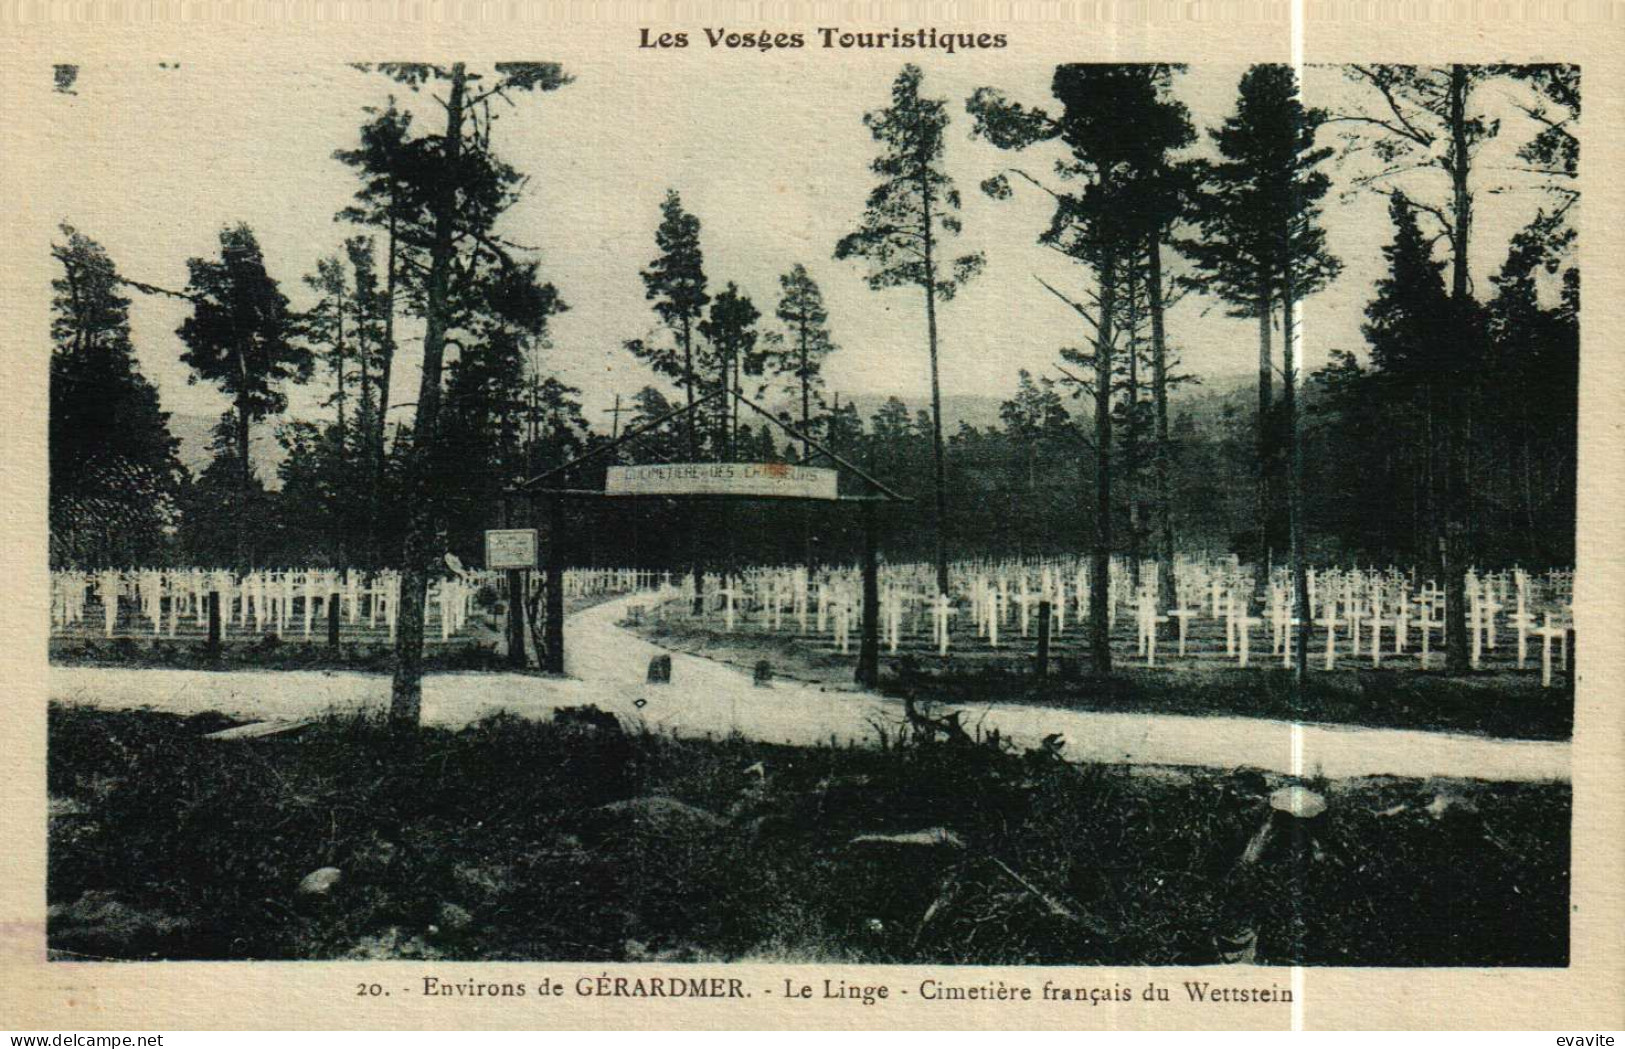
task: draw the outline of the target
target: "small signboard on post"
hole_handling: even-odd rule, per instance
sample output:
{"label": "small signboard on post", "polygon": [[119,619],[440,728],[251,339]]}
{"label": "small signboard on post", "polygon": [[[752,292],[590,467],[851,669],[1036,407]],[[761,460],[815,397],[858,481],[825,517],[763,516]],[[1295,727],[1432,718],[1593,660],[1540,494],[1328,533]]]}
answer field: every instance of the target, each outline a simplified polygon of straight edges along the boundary
{"label": "small signboard on post", "polygon": [[604,494],[665,496],[684,495],[709,495],[834,500],[838,499],[838,473],[833,469],[778,463],[670,463],[608,467]]}
{"label": "small signboard on post", "polygon": [[513,570],[537,568],[538,559],[538,534],[536,529],[499,529],[486,531],[485,567],[490,570],[508,569]]}

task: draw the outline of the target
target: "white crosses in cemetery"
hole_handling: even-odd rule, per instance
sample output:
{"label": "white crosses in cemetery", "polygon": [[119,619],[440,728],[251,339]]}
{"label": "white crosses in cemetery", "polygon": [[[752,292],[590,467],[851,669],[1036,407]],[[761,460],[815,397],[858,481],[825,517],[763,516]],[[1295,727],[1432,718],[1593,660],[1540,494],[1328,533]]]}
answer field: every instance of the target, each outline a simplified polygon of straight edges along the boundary
{"label": "white crosses in cemetery", "polygon": [[[401,582],[399,572],[331,568],[234,570],[188,567],[52,571],[51,626],[56,635],[192,640],[208,636],[210,595],[218,595],[221,636],[326,639],[330,606],[339,608],[341,637],[378,642],[396,639]],[[500,574],[476,570],[432,580],[426,610],[430,640],[450,641],[468,633],[482,587],[496,587]],[[612,594],[658,584],[659,574],[640,571],[587,569],[565,572],[566,595]],[[101,617],[93,628],[86,610],[92,600],[100,603]]]}
{"label": "white crosses in cemetery", "polygon": [[932,616],[934,632],[939,655],[944,657],[948,654],[951,619],[956,614],[951,601],[946,594],[939,593],[932,603]]}
{"label": "white crosses in cemetery", "polygon": [[989,586],[984,591],[985,635],[990,646],[996,650],[999,646],[1000,628],[1005,616],[1006,605],[1004,596],[1007,591],[1000,588]]}
{"label": "white crosses in cemetery", "polygon": [[1534,630],[1536,622],[1535,618],[1528,608],[1528,578],[1522,570],[1517,570],[1515,573],[1517,602],[1515,614],[1510,618],[1510,622],[1517,632],[1517,668],[1523,670],[1527,657],[1527,645],[1528,635]]}
{"label": "white crosses in cemetery", "polygon": [[1187,641],[1189,629],[1189,620],[1193,617],[1200,614],[1199,609],[1191,608],[1178,608],[1168,610],[1167,617],[1178,620],[1178,655],[1183,658],[1187,653]]}
{"label": "white crosses in cemetery", "polygon": [[[1212,664],[1253,665],[1254,629],[1269,624],[1272,654],[1290,666],[1296,645],[1294,626],[1303,618],[1322,631],[1311,659],[1317,668],[1335,672],[1341,659],[1367,660],[1373,668],[1436,669],[1445,640],[1445,594],[1438,582],[1395,569],[1319,568],[1312,574],[1309,607],[1298,609],[1289,573],[1277,567],[1257,594],[1252,570],[1235,559],[1179,557],[1174,568],[1174,594],[1164,594],[1154,565],[1142,566],[1138,589],[1128,561],[1114,558],[1108,577],[1108,612],[1133,620],[1135,650],[1148,667]],[[200,568],[103,569],[53,571],[50,608],[57,635],[193,639],[207,629],[210,594],[218,594],[222,632],[228,636],[322,637],[336,608],[343,636],[379,641],[396,637],[401,581],[396,572],[330,568],[230,570]],[[1090,581],[1087,557],[1054,557],[1002,561],[980,560],[951,564],[949,593],[938,593],[931,564],[883,563],[879,579],[879,635],[887,653],[945,656],[962,649],[968,658],[1019,660],[1034,656],[1039,608],[1048,603],[1050,652],[1063,658],[1086,643],[1086,634],[1066,629],[1089,616]],[[760,633],[799,637],[850,654],[862,612],[862,579],[855,566],[755,567],[706,580],[704,610],[729,635]],[[1569,661],[1571,571],[1537,573],[1517,569],[1471,572],[1466,590],[1471,664],[1494,670],[1530,670],[1530,638],[1542,641],[1542,682],[1550,684]],[[686,576],[632,569],[574,569],[565,573],[565,597],[648,592],[651,615],[688,615],[694,582]],[[499,583],[497,575],[476,570],[433,580],[427,610],[430,639],[445,641],[467,634],[481,588]],[[1177,649],[1162,645],[1162,625],[1177,621]],[[1502,618],[1517,644],[1500,645]]]}
{"label": "white crosses in cemetery", "polygon": [[1436,630],[1442,638],[1445,630],[1445,600],[1442,592],[1435,583],[1429,582],[1424,588],[1420,599],[1418,620],[1421,633],[1422,648],[1420,662],[1422,668],[1427,669],[1430,663],[1433,635]]}
{"label": "white crosses in cemetery", "polygon": [[1326,630],[1326,639],[1323,670],[1330,671],[1335,670],[1337,626],[1341,622],[1337,614],[1337,603],[1334,599],[1323,602],[1321,617],[1314,622]]}
{"label": "white crosses in cemetery", "polygon": [[1235,643],[1241,667],[1247,667],[1249,661],[1251,628],[1263,620],[1248,615],[1245,598],[1238,602],[1236,594],[1232,592],[1229,597],[1229,609],[1228,620],[1231,630],[1235,637]]}
{"label": "white crosses in cemetery", "polygon": [[1155,666],[1155,661],[1159,626],[1168,621],[1168,617],[1157,614],[1157,597],[1154,587],[1148,584],[1140,592],[1137,599],[1136,617],[1139,649],[1139,654],[1145,658],[1147,666]]}
{"label": "white crosses in cemetery", "polygon": [[885,640],[890,654],[896,654],[901,641],[903,610],[903,596],[897,589],[888,587],[882,601]]}
{"label": "white crosses in cemetery", "polygon": [[1383,591],[1380,583],[1374,583],[1370,592],[1369,606],[1370,644],[1369,649],[1373,668],[1381,667],[1383,639],[1382,641],[1384,616]]}
{"label": "white crosses in cemetery", "polygon": [[1550,687],[1552,683],[1552,643],[1555,638],[1561,640],[1566,644],[1567,629],[1560,624],[1553,624],[1551,613],[1546,613],[1541,627],[1534,632],[1542,638],[1542,686]]}

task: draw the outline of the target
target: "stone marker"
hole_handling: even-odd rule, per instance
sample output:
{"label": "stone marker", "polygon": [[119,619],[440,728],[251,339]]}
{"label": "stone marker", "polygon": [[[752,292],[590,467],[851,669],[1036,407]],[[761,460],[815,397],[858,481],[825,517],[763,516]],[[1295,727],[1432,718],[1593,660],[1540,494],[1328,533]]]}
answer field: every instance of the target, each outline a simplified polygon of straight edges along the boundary
{"label": "stone marker", "polygon": [[343,878],[342,872],[336,867],[323,867],[309,873],[299,883],[297,891],[301,896],[314,897],[327,897],[341,884]]}
{"label": "stone marker", "polygon": [[917,831],[894,833],[871,833],[859,835],[850,840],[851,845],[889,845],[965,848],[965,842],[952,830],[941,827],[933,827]]}
{"label": "stone marker", "polygon": [[246,724],[207,734],[202,738],[216,741],[249,739],[281,734],[297,730],[314,723],[314,719],[303,719],[295,721],[271,721]]}
{"label": "stone marker", "polygon": [[1217,960],[1223,964],[1252,964],[1256,963],[1257,945],[1257,927],[1245,925],[1237,925],[1214,934],[1214,943]]}
{"label": "stone marker", "polygon": [[753,682],[756,687],[765,688],[772,688],[773,672],[771,664],[766,660],[760,660],[755,665],[753,675]]}
{"label": "stone marker", "polygon": [[654,684],[663,684],[670,683],[672,672],[672,663],[670,654],[664,654],[653,657],[650,661],[647,674],[647,683]]}
{"label": "stone marker", "polygon": [[1326,802],[1321,795],[1300,786],[1291,786],[1279,789],[1271,794],[1269,800],[1269,810],[1264,822],[1249,842],[1238,862],[1238,867],[1252,866],[1259,861],[1281,822],[1286,819],[1313,820],[1326,810]]}

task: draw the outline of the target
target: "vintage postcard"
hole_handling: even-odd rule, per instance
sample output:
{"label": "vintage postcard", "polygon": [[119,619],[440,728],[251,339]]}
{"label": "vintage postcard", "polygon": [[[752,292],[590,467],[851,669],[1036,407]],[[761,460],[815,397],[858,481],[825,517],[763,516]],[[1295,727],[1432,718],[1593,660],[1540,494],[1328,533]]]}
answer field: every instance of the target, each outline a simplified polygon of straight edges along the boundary
{"label": "vintage postcard", "polygon": [[517,1028],[1617,1028],[1625,1026],[1618,424],[1620,25],[1610,4],[658,4],[230,7],[8,4],[5,17],[3,462],[6,775],[0,788],[0,1025],[10,1029]]}

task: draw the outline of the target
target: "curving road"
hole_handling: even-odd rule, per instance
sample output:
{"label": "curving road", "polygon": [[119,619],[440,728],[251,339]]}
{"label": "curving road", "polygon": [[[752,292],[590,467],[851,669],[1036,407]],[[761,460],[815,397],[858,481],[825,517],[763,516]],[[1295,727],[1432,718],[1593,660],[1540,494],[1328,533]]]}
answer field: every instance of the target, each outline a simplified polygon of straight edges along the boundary
{"label": "curving road", "polygon": [[[682,736],[739,734],[762,741],[802,745],[874,739],[878,723],[893,732],[903,719],[901,702],[873,695],[784,681],[760,689],[739,669],[701,657],[672,652],[672,683],[646,685],[647,663],[665,651],[617,625],[636,597],[630,596],[576,612],[566,621],[567,679],[484,673],[430,675],[424,682],[424,721],[456,727],[502,709],[525,716],[544,716],[556,707],[593,703],[633,723]],[[967,713],[966,723],[997,730],[1020,745],[1034,746],[1051,733],[1062,734],[1071,760],[1113,763],[1255,768],[1293,775],[1439,777],[1513,781],[1568,781],[1571,749],[1566,742],[1519,741],[1417,731],[1311,725],[1247,718],[1087,712],[1002,704]],[[51,666],[49,695],[55,701],[119,708],[149,707],[183,713],[216,710],[239,717],[265,719],[302,717],[333,710],[382,709],[388,702],[389,682],[385,676],[345,672],[210,672]]]}

